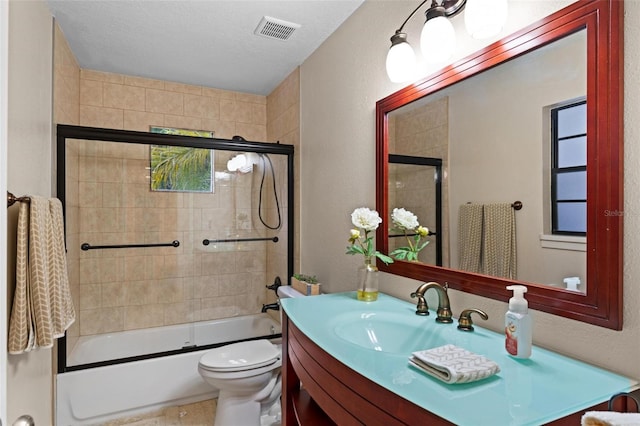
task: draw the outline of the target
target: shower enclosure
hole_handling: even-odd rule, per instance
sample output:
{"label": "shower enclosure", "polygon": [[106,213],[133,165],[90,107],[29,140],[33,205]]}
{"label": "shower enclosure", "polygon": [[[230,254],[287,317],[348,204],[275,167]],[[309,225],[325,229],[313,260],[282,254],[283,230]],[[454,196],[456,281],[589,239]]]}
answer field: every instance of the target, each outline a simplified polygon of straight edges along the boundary
{"label": "shower enclosure", "polygon": [[[265,285],[273,283],[276,277],[291,277],[293,269],[293,146],[276,143],[249,142],[238,136],[231,140],[215,139],[212,135],[194,136],[126,131],[59,125],[57,129],[57,193],[64,206],[68,267],[77,320],[58,344],[58,372],[65,372],[205,349],[236,341],[273,336],[279,332],[272,325],[260,328],[259,314],[264,304],[273,299]],[[246,315],[258,335],[235,333],[210,343],[198,336],[199,330],[210,330],[208,323]],[[114,334],[133,331],[143,350],[108,351],[116,354],[106,356],[104,350],[92,349],[92,339],[103,337],[101,344],[108,344]],[[145,344],[146,338],[161,328],[169,331],[162,345]],[[82,341],[90,357],[76,357],[72,354]]]}

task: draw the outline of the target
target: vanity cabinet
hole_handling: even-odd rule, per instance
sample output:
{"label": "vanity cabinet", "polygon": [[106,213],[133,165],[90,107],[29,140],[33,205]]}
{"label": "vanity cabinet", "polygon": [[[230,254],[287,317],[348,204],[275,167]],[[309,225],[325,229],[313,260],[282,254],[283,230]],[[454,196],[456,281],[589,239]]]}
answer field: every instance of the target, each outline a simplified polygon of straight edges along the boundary
{"label": "vanity cabinet", "polygon": [[[303,425],[385,425],[449,425],[453,424],[435,414],[428,411],[372,381],[340,362],[316,344],[299,329],[283,311],[282,332],[283,336],[282,395],[282,422],[284,426]],[[586,410],[582,410],[548,424],[559,425],[579,425],[584,412],[591,410],[607,410],[607,403],[601,403]],[[465,410],[464,400],[457,409]],[[427,393],[432,390],[424,389]]]}

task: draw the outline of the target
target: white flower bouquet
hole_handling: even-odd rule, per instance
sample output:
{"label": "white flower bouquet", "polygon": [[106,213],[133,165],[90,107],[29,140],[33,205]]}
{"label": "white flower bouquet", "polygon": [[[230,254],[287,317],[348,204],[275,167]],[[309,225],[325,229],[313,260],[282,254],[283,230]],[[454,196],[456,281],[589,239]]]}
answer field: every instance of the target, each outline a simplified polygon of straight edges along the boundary
{"label": "white flower bouquet", "polygon": [[362,254],[365,258],[365,263],[370,264],[373,258],[376,257],[386,264],[393,263],[393,259],[375,250],[373,242],[373,235],[369,234],[376,230],[382,221],[377,211],[371,210],[368,208],[362,207],[354,210],[351,215],[352,223],[355,228],[350,230],[350,236],[349,240],[350,244],[347,248],[346,254]]}
{"label": "white flower bouquet", "polygon": [[389,254],[399,260],[417,261],[419,252],[430,243],[428,241],[421,242],[422,238],[426,238],[429,234],[429,229],[420,225],[416,215],[409,211],[402,208],[394,208],[391,217],[394,228],[404,233],[408,246],[397,248]]}

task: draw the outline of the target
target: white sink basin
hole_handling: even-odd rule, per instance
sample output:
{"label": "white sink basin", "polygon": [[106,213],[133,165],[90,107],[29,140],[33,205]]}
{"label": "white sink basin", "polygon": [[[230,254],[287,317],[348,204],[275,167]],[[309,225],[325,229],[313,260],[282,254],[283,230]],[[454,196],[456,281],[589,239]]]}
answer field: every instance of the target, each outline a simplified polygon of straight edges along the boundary
{"label": "white sink basin", "polygon": [[333,329],[335,334],[340,338],[363,348],[382,352],[404,354],[408,354],[414,351],[446,344],[443,334],[444,327],[439,327],[429,323],[434,322],[433,317],[420,317],[420,321],[407,321],[407,315],[384,312],[380,313],[366,312],[352,312],[339,315],[336,319],[338,324]]}

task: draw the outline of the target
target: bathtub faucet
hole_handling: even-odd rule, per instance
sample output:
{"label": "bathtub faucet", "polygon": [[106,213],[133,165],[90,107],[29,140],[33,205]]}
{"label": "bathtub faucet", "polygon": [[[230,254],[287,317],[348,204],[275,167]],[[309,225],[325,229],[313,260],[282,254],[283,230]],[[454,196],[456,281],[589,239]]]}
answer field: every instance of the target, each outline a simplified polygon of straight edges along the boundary
{"label": "bathtub faucet", "polygon": [[262,306],[261,312],[264,313],[268,311],[266,310],[274,310],[278,311],[280,310],[280,306],[279,303],[275,302],[276,303],[264,304]]}
{"label": "bathtub faucet", "polygon": [[271,290],[272,290],[277,293],[277,289],[282,285],[281,280],[279,276],[276,276],[276,277],[273,284],[264,286],[268,289]]}

